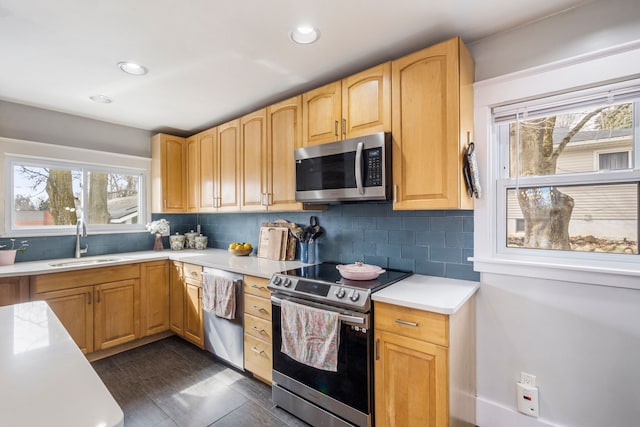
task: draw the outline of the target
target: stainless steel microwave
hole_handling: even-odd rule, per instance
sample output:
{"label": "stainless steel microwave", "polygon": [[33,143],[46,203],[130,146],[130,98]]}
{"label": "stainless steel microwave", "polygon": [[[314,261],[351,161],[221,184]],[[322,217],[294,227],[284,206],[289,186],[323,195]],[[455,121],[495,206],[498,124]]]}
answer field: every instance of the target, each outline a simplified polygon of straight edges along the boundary
{"label": "stainless steel microwave", "polygon": [[294,155],[295,161],[296,201],[308,203],[326,203],[389,200],[391,191],[391,133],[380,133],[296,149]]}

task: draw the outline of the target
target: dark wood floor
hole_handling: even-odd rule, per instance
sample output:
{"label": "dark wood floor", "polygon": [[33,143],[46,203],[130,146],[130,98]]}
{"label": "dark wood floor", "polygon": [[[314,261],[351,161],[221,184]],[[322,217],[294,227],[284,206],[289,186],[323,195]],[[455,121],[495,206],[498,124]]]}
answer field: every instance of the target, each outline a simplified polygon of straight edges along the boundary
{"label": "dark wood floor", "polygon": [[171,337],[114,356],[93,362],[92,365],[124,412],[125,418],[125,427],[164,427],[283,426],[308,426],[283,410],[272,405],[270,387],[215,360],[211,354],[201,350],[178,337]]}

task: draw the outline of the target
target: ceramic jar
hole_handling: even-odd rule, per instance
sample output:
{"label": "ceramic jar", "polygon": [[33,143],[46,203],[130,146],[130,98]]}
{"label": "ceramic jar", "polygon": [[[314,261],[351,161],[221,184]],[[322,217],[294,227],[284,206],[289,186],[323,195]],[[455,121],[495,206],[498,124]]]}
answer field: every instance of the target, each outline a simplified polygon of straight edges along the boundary
{"label": "ceramic jar", "polygon": [[195,237],[195,249],[202,250],[206,249],[208,240],[207,236],[205,236],[201,234],[201,235]]}
{"label": "ceramic jar", "polygon": [[185,245],[185,236],[178,233],[174,235],[169,236],[171,250],[175,251],[184,249]]}
{"label": "ceramic jar", "polygon": [[185,233],[186,242],[185,247],[189,249],[193,249],[196,247],[195,240],[195,239],[198,235],[198,233],[192,230],[189,231],[191,232]]}

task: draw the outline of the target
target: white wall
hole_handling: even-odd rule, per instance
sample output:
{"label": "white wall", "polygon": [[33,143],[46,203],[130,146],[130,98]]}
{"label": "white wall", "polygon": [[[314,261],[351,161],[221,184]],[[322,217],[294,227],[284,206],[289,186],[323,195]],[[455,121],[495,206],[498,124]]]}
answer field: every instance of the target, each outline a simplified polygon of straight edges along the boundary
{"label": "white wall", "polygon": [[0,137],[96,150],[150,158],[150,144],[151,132],[145,130],[124,126],[53,111],[0,100]]}
{"label": "white wall", "polygon": [[519,70],[533,67],[600,50],[640,39],[640,2],[636,0],[599,0],[540,21],[507,31],[473,42],[468,45],[476,64],[476,82]]}
{"label": "white wall", "polygon": [[[572,65],[580,58],[550,67],[560,67],[565,73],[544,73],[547,64],[596,52],[595,59],[601,56],[601,50],[624,51],[625,45],[640,46],[640,5],[637,0],[600,0],[534,24],[482,40],[470,46],[476,61],[476,80],[492,78],[476,83],[476,151],[480,163],[482,184],[488,193],[476,203],[474,254],[477,268],[483,269],[477,303],[477,424],[481,427],[531,427],[554,426],[599,427],[635,426],[640,424],[640,304],[639,277],[585,272],[590,266],[570,272],[530,266],[492,264],[492,246],[495,239],[495,201],[490,194],[495,185],[487,182],[496,152],[490,145],[487,107],[508,99],[522,99],[532,96],[532,88],[513,86],[525,76],[532,76],[532,86],[545,86],[549,92],[609,79],[620,78],[612,68],[624,68],[604,57],[585,75],[573,72]],[[533,418],[516,412],[516,383],[521,371],[536,375],[540,393],[540,418]],[[639,52],[632,63],[624,63],[632,75],[640,75]],[[627,289],[597,284],[623,284]],[[550,81],[549,75],[561,77]]]}

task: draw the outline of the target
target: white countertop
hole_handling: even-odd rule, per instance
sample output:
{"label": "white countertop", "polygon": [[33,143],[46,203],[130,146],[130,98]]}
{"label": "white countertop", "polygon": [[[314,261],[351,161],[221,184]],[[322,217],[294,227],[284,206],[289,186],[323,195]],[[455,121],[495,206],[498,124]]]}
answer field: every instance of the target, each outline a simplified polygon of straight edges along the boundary
{"label": "white countertop", "polygon": [[45,302],[37,301],[0,308],[0,425],[16,427],[48,426],[81,427],[107,427],[124,425],[123,412],[63,326]]}
{"label": "white countertop", "polygon": [[[141,262],[168,259],[187,262],[210,267],[217,268],[232,272],[266,278],[270,278],[274,273],[298,267],[303,264],[299,261],[276,261],[257,257],[253,254],[249,256],[233,256],[225,249],[205,249],[207,250],[157,251],[146,251],[111,254],[96,256],[83,257],[79,259],[71,258],[15,263],[9,266],[0,266],[0,277],[20,276],[40,274],[99,267],[137,262]],[[51,263],[82,261],[89,261],[100,258],[105,259],[112,259],[112,261],[96,264],[89,264],[78,266],[72,266],[51,267]]]}
{"label": "white countertop", "polygon": [[454,313],[461,308],[464,304],[479,288],[479,282],[461,280],[416,274],[376,292],[372,296],[373,302],[377,301],[449,315]]}

